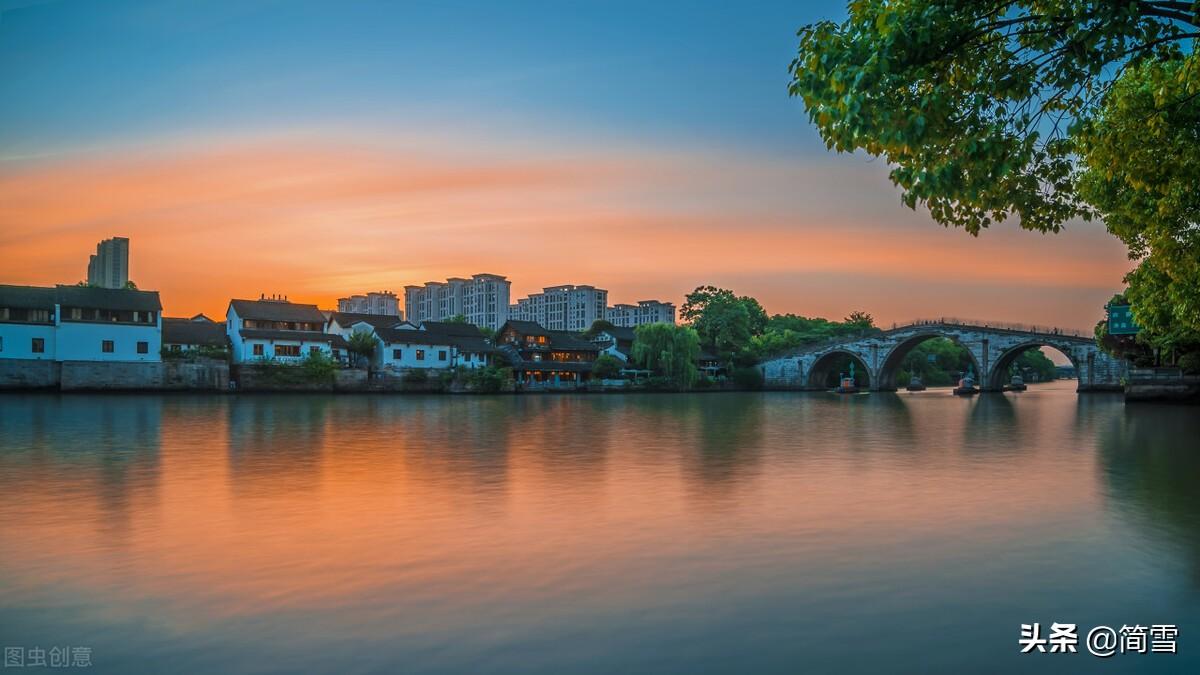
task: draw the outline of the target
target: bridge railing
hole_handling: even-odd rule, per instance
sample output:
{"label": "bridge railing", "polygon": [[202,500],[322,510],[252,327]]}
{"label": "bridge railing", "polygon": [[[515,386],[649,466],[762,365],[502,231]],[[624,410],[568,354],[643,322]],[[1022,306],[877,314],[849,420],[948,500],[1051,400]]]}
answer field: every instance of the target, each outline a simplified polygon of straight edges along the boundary
{"label": "bridge railing", "polygon": [[952,325],[968,327],[976,327],[1048,335],[1061,335],[1075,337],[1085,337],[1081,330],[1049,326],[970,319],[955,317],[939,317],[937,318],[925,318],[893,324],[891,330],[895,330],[924,325]]}

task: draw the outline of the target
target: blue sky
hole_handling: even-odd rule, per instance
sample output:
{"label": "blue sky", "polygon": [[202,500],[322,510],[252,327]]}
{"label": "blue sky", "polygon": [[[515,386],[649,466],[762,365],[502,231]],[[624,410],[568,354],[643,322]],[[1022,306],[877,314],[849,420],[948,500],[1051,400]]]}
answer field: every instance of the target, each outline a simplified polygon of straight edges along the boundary
{"label": "blue sky", "polygon": [[647,138],[697,144],[736,144],[773,152],[824,151],[793,101],[786,96],[787,68],[796,44],[795,31],[802,23],[841,13],[838,3],[526,2],[281,2],[257,0],[194,2],[16,2],[0,19],[0,143],[9,153],[217,128],[307,125],[315,123],[398,125],[445,119],[477,129],[525,127],[531,123],[564,133]]}

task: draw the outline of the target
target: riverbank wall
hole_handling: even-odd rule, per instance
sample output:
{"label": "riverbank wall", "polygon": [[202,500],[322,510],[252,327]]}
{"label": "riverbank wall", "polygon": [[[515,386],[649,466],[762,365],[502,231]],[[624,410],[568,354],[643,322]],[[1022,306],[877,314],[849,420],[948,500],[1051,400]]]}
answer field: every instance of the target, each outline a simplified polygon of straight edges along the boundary
{"label": "riverbank wall", "polygon": [[115,391],[228,391],[229,368],[226,363],[216,360],[141,362],[56,361],[25,359],[0,359],[0,390]]}

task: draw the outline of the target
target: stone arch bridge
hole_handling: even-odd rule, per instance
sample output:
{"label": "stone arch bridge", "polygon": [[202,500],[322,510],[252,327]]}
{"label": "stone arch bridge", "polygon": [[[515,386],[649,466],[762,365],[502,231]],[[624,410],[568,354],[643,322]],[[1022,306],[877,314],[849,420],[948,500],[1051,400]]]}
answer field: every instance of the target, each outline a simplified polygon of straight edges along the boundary
{"label": "stone arch bridge", "polygon": [[788,354],[771,358],[761,363],[766,387],[823,391],[829,374],[845,356],[852,357],[869,378],[869,388],[874,391],[893,391],[905,357],[917,345],[931,338],[947,338],[964,347],[971,355],[978,385],[982,391],[1000,391],[1007,382],[1009,366],[1019,354],[1033,347],[1051,346],[1066,355],[1074,366],[1078,377],[1078,391],[1120,391],[1126,371],[1126,362],[1111,357],[1098,349],[1092,337],[1053,329],[939,319],[917,322],[869,335],[845,338],[802,348]]}

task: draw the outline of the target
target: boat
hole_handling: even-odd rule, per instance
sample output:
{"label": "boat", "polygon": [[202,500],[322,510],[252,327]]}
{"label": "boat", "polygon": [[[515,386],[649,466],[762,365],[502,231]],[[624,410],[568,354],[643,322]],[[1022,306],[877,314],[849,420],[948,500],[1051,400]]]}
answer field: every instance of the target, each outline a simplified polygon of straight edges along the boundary
{"label": "boat", "polygon": [[1022,377],[1018,375],[1014,375],[1011,379],[1010,383],[1007,385],[1006,390],[1011,391],[1024,391],[1028,388],[1024,382]]}
{"label": "boat", "polygon": [[914,375],[910,378],[909,383],[906,387],[906,391],[924,391],[926,387],[920,378]]}
{"label": "boat", "polygon": [[859,388],[857,387],[853,378],[843,377],[840,381],[838,386],[833,391],[840,394],[854,394],[859,392]]}
{"label": "boat", "polygon": [[958,385],[953,391],[953,395],[964,396],[971,396],[979,393],[980,390],[975,385],[973,377],[969,373],[959,380]]}

